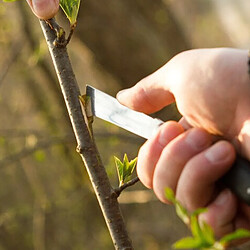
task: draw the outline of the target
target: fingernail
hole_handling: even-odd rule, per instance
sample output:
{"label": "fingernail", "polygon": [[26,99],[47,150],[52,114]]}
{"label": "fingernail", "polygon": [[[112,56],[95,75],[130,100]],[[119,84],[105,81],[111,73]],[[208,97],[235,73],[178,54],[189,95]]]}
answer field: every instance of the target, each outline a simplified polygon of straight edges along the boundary
{"label": "fingernail", "polygon": [[219,206],[224,205],[226,204],[229,199],[230,195],[230,190],[226,189],[225,190],[221,192],[217,198],[215,200],[215,204]]}
{"label": "fingernail", "polygon": [[[158,142],[162,147],[164,147],[168,144],[169,140],[166,132],[164,129],[162,129],[159,131]],[[154,132],[154,135],[158,133],[158,130]]]}
{"label": "fingernail", "polygon": [[126,94],[127,91],[128,93],[128,89],[124,89],[124,90],[119,91],[116,96],[117,99],[119,99],[125,94]]}
{"label": "fingernail", "polygon": [[219,161],[224,161],[228,156],[229,152],[229,148],[227,144],[223,143],[218,143],[214,145],[209,149],[205,152],[205,157],[212,163],[221,162]]}
{"label": "fingernail", "polygon": [[204,147],[208,145],[209,141],[208,136],[204,131],[195,129],[196,130],[192,129],[194,130],[189,130],[191,131],[187,134],[186,141],[190,146],[196,150],[200,150],[204,148]]}

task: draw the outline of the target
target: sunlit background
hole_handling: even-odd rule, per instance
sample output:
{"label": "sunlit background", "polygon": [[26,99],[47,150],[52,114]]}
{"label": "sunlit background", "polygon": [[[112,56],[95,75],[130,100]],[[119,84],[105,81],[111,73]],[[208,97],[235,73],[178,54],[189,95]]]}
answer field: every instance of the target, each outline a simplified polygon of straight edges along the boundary
{"label": "sunlit background", "polygon": [[[11,3],[0,3],[0,159],[0,249],[16,250],[29,249],[43,250],[48,249],[59,250],[66,249],[83,250],[114,249],[99,207],[83,164],[75,150],[76,144],[59,88],[56,77],[38,21],[33,15],[24,0]],[[242,48],[250,48],[250,1],[244,0],[83,0],[81,6],[76,31],[68,48],[78,82],[83,94],[85,84],[90,84],[112,95],[116,94],[118,90],[134,85],[140,79],[156,70],[176,54],[187,49],[196,48],[228,46]],[[145,189],[140,183],[121,194],[120,200],[122,212],[135,249],[151,250],[171,249],[171,244],[180,238],[187,235],[188,231],[175,214],[173,208],[160,203],[151,191]],[[122,157],[125,152],[130,159],[135,158],[144,140],[97,119],[94,123],[94,132],[97,144],[111,182],[114,187],[118,184],[113,156]],[[156,115],[164,120],[176,119],[180,117],[173,105]],[[68,22],[60,11],[57,17],[61,25],[68,31]]]}

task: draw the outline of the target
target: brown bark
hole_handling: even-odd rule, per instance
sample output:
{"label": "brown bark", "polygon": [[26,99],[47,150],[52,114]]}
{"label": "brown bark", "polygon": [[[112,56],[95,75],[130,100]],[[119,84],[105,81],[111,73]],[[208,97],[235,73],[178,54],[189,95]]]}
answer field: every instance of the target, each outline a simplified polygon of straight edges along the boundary
{"label": "brown bark", "polygon": [[[49,49],[56,71],[67,108],[77,142],[77,149],[82,158],[87,170],[101,208],[108,227],[115,247],[117,249],[132,249],[132,245],[127,233],[117,200],[117,196],[111,186],[94,142],[89,132],[87,124],[85,122],[79,100],[80,91],[68,56],[67,50],[65,46],[55,46],[54,43],[56,36],[55,32],[46,22],[41,20],[40,23],[46,39]],[[55,21],[51,20],[55,28],[56,24]]]}

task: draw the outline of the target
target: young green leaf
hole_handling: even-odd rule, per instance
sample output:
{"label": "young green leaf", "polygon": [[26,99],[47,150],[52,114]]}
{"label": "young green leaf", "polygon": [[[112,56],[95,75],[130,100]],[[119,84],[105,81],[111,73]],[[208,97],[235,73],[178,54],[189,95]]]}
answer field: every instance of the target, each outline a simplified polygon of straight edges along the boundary
{"label": "young green leaf", "polygon": [[168,200],[174,204],[176,203],[176,201],[174,193],[172,189],[168,187],[166,187],[165,190],[165,195]]}
{"label": "young green leaf", "polygon": [[[135,167],[136,167],[137,159],[137,158],[134,159],[130,161],[127,161],[127,175],[129,180],[131,176],[134,171]],[[125,153],[126,157],[127,157],[127,156]]]}
{"label": "young green leaf", "polygon": [[173,244],[173,248],[177,249],[194,248],[199,248],[201,245],[201,243],[199,239],[191,237],[186,237],[184,238],[183,238]]}
{"label": "young green leaf", "polygon": [[194,238],[199,239],[200,243],[201,243],[200,247],[205,248],[209,248],[214,245],[215,240],[213,234],[210,229],[212,229],[204,222],[200,222],[198,219],[198,215],[206,211],[208,209],[204,209],[202,208],[203,209],[198,209],[192,213],[190,220],[190,226],[192,234]]}
{"label": "young green leaf", "polygon": [[119,186],[123,185],[125,183],[130,180],[133,172],[135,168],[137,162],[137,158],[133,159],[134,160],[129,161],[127,156],[125,153],[123,160],[123,162],[119,159],[116,157],[114,157],[116,166],[119,179]]}
{"label": "young green leaf", "polygon": [[175,205],[176,211],[177,214],[180,219],[187,225],[189,225],[190,221],[190,218],[189,218],[187,210],[180,204],[181,203],[177,201]]}
{"label": "young green leaf", "polygon": [[187,211],[175,198],[175,196],[173,190],[170,188],[165,188],[165,195],[167,199],[175,205],[176,211],[176,212],[178,216],[184,223],[188,225],[190,222],[189,216]]}
{"label": "young green leaf", "polygon": [[71,26],[74,26],[76,23],[77,18],[80,5],[80,0],[60,0],[60,6],[66,15],[70,22]]}
{"label": "young green leaf", "polygon": [[3,2],[13,2],[17,0],[15,0],[3,0]]}
{"label": "young green leaf", "polygon": [[229,245],[230,242],[235,240],[247,238],[250,238],[250,231],[248,230],[243,229],[240,229],[236,230],[236,231],[232,233],[227,235],[220,239],[219,243],[223,246],[225,247]]}
{"label": "young green leaf", "polygon": [[206,239],[204,240],[210,244],[207,245],[214,245],[215,241],[214,233],[212,228],[206,223],[203,221],[199,223],[201,224],[200,225],[202,229],[203,235],[203,237]]}
{"label": "young green leaf", "polygon": [[194,216],[198,216],[202,213],[204,213],[208,211],[208,209],[206,208],[200,208],[196,209],[195,211],[193,211],[192,215]]}
{"label": "young green leaf", "polygon": [[197,215],[192,214],[190,218],[190,226],[192,234],[194,237],[202,239],[202,231],[200,227]]}
{"label": "young green leaf", "polygon": [[177,214],[185,223],[189,225],[192,233],[192,237],[187,237],[180,240],[173,244],[173,248],[184,249],[196,248],[206,250],[225,250],[230,244],[234,240],[246,238],[250,238],[250,231],[243,229],[239,229],[232,233],[225,236],[218,241],[215,240],[213,229],[209,225],[202,221],[199,221],[198,216],[202,213],[206,212],[208,208],[200,208],[191,213],[188,212],[175,197],[174,192],[169,188],[165,188],[165,194],[166,198],[175,205]]}
{"label": "young green leaf", "polygon": [[120,160],[120,159],[115,156],[114,157],[115,163],[118,175],[120,185],[123,184],[124,177],[122,176],[124,176],[123,171],[123,164]]}

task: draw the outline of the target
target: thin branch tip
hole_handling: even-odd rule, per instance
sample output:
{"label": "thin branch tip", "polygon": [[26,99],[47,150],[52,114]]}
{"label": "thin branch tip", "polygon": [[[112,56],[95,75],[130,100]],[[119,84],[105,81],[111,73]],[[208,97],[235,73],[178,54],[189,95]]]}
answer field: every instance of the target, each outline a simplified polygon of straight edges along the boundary
{"label": "thin branch tip", "polygon": [[118,198],[122,192],[123,191],[127,188],[134,185],[138,182],[140,181],[138,177],[136,177],[131,180],[125,183],[119,187],[114,189],[115,194],[116,192],[116,194]]}

